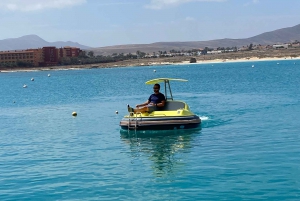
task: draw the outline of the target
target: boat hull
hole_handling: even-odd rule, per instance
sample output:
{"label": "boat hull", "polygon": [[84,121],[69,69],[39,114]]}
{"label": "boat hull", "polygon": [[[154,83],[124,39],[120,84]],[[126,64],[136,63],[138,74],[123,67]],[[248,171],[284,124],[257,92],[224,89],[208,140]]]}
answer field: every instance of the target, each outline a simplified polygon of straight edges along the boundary
{"label": "boat hull", "polygon": [[170,117],[141,117],[137,118],[135,117],[129,118],[131,117],[126,117],[121,120],[120,125],[121,129],[128,130],[169,130],[186,129],[190,129],[199,127],[201,123],[201,119],[196,115],[195,115],[190,116]]}

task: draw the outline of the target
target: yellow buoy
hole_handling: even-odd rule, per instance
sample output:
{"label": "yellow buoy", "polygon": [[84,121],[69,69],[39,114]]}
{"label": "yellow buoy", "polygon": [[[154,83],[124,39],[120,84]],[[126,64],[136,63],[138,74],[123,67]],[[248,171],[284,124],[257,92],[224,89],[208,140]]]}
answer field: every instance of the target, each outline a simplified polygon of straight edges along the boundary
{"label": "yellow buoy", "polygon": [[77,114],[78,113],[74,112],[73,111],[72,116],[77,116]]}

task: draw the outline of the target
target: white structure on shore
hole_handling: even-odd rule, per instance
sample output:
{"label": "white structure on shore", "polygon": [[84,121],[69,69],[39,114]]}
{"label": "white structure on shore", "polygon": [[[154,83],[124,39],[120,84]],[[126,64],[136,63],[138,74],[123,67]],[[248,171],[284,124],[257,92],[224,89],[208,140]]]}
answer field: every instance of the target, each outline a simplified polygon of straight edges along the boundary
{"label": "white structure on shore", "polygon": [[275,49],[282,48],[286,48],[286,49],[290,47],[292,47],[292,45],[290,44],[278,44],[271,46]]}
{"label": "white structure on shore", "polygon": [[215,50],[211,51],[207,51],[207,54],[221,54],[223,52],[220,50]]}

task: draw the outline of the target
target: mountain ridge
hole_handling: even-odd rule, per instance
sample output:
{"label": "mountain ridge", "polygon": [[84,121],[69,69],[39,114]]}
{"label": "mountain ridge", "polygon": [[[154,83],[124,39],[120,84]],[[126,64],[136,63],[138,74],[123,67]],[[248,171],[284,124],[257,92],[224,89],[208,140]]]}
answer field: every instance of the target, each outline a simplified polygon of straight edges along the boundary
{"label": "mountain ridge", "polygon": [[26,35],[16,38],[11,38],[0,40],[0,51],[15,50],[20,50],[34,48],[41,48],[47,46],[53,46],[57,47],[72,46],[78,47],[82,49],[88,49],[92,48],[81,44],[80,44],[76,42],[68,41],[65,42],[63,41],[49,42],[34,34],[30,34],[32,35]]}
{"label": "mountain ridge", "polygon": [[278,43],[285,43],[292,42],[296,40],[300,41],[300,24],[294,26],[285,28],[278,29],[273,31],[266,32],[252,37],[240,39],[230,39],[232,38],[217,39],[205,41],[185,41],[163,42],[157,42],[146,44],[125,44],[93,48],[88,46],[82,45],[76,42],[69,41],[63,42],[65,41],[48,42],[36,35],[27,35],[17,38],[11,38],[0,40],[0,51],[9,50],[17,50],[22,49],[37,48],[47,46],[57,46],[55,47],[73,46],[78,47],[85,50],[91,50],[95,52],[95,54],[108,55],[115,53],[136,53],[137,50],[149,53],[161,51],[180,50],[186,49],[185,50],[209,47],[209,48],[226,47],[240,47],[250,45],[251,43],[255,45],[270,45]]}
{"label": "mountain ridge", "polygon": [[182,42],[184,41],[170,42],[158,42],[147,44],[138,44],[120,45],[101,47],[92,49],[97,54],[108,55],[114,53],[134,53],[138,50],[148,53],[156,52],[160,51],[181,50],[185,49],[185,50],[201,48],[210,47],[208,48],[227,47],[240,47],[250,45],[251,43],[255,45],[270,45],[278,43],[285,43],[292,42],[296,40],[300,41],[300,24],[294,26],[285,28],[278,29],[273,31],[265,32],[261,34],[252,37],[240,39],[230,39],[232,38],[217,39],[205,41],[190,41]]}

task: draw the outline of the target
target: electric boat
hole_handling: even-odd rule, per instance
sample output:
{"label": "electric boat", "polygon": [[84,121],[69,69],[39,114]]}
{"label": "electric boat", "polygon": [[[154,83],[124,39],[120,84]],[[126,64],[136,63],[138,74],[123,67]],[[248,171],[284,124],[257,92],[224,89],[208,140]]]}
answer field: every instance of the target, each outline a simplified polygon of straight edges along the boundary
{"label": "electric boat", "polygon": [[158,78],[151,80],[147,81],[146,84],[153,85],[157,83],[164,83],[164,93],[166,100],[165,106],[159,110],[154,111],[149,113],[147,112],[139,113],[129,112],[129,114],[123,117],[123,118],[120,122],[121,129],[126,130],[167,130],[188,129],[195,128],[199,127],[201,123],[201,119],[191,111],[187,103],[177,100],[173,100],[173,97],[170,84],[170,81],[176,81],[185,82],[189,81],[184,79],[162,78]]}

